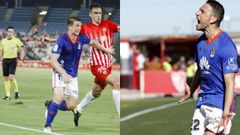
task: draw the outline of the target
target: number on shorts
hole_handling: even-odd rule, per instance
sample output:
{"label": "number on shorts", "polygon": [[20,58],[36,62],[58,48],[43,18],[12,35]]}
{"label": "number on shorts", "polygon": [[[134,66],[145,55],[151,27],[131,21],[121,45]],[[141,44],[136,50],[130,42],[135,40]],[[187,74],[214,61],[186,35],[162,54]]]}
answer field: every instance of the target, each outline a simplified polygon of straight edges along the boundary
{"label": "number on shorts", "polygon": [[197,119],[194,119],[192,123],[193,123],[191,130],[199,130],[199,127],[198,127],[200,123],[201,122]]}

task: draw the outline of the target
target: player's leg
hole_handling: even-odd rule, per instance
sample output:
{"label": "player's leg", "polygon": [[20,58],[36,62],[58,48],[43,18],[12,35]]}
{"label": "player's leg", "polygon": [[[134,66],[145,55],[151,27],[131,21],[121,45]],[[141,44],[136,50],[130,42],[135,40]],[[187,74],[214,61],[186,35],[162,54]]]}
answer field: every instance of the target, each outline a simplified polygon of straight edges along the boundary
{"label": "player's leg", "polygon": [[107,84],[110,84],[113,88],[112,92],[113,98],[113,100],[115,104],[116,109],[120,117],[120,90],[119,83],[112,75],[111,73],[106,79]]}
{"label": "player's leg", "polygon": [[11,62],[9,66],[9,77],[11,88],[12,89],[14,90],[15,94],[15,99],[18,99],[19,97],[19,93],[18,84],[16,80],[15,75],[17,64],[17,60],[15,59],[13,59],[9,62]]}
{"label": "player's leg", "polygon": [[78,105],[77,108],[78,112],[80,112],[80,113],[90,104],[97,98],[100,96],[103,90],[106,86],[106,84],[105,80],[107,76],[108,75],[106,71],[102,72],[103,71],[98,69],[102,69],[101,66],[94,66],[96,67],[91,67],[91,71],[94,76],[95,76],[95,81],[94,79],[95,84],[92,90],[89,91],[81,101]]}
{"label": "player's leg", "polygon": [[95,84],[93,89],[89,91],[77,106],[77,108],[78,112],[82,113],[83,110],[97,98],[101,95],[102,90],[103,90],[99,84]]}
{"label": "player's leg", "polygon": [[49,132],[49,129],[51,133],[50,127],[51,129],[51,125],[54,119],[57,114],[59,107],[60,103],[61,104],[64,97],[64,91],[62,87],[57,87],[59,88],[54,88],[54,98],[53,100],[48,107],[47,112],[46,122],[45,125],[44,132]]}
{"label": "player's leg", "polygon": [[51,132],[51,124],[53,121],[58,111],[60,104],[62,107],[64,103],[62,102],[64,98],[64,91],[65,85],[64,83],[61,75],[55,72],[52,72],[52,86],[54,94],[54,98],[52,102],[51,101],[47,108],[45,115],[46,117],[46,121],[45,125],[44,132]]}
{"label": "player's leg", "polygon": [[79,90],[78,87],[78,82],[77,77],[73,78],[72,78],[68,84],[66,84],[65,94],[66,96],[66,103],[67,103],[66,105],[68,110],[72,110],[74,115],[74,122],[75,126],[78,126],[78,121],[81,114],[78,112],[76,108],[77,104]]}
{"label": "player's leg", "polygon": [[5,97],[2,99],[6,100],[10,100],[11,99],[10,96],[10,82],[8,77],[9,75],[9,65],[7,60],[5,59],[3,59],[2,64],[3,73],[4,79],[5,94]]}
{"label": "player's leg", "polygon": [[204,134],[205,126],[204,128],[205,119],[204,115],[202,113],[198,107],[197,110],[196,108],[192,119],[191,134],[192,135],[202,135]]}

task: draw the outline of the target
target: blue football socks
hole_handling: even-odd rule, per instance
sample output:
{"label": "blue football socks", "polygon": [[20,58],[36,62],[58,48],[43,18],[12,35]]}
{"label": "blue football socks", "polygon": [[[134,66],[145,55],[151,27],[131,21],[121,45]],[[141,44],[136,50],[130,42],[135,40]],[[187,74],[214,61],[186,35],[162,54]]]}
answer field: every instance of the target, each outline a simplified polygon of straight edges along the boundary
{"label": "blue football socks", "polygon": [[54,102],[51,102],[51,103],[48,108],[48,112],[46,122],[45,127],[51,126],[51,124],[55,117],[58,111],[59,107],[59,105]]}

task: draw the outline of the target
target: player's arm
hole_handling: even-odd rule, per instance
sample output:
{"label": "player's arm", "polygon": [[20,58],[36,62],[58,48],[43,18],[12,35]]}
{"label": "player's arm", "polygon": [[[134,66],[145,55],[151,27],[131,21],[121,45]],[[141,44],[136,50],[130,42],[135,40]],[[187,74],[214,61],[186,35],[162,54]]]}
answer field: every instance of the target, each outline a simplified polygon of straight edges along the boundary
{"label": "player's arm", "polygon": [[20,61],[21,59],[22,61],[25,55],[25,52],[23,48],[23,44],[19,38],[17,44]]}
{"label": "player's arm", "polygon": [[57,38],[44,37],[43,36],[42,42],[52,42],[50,43],[56,42]]}
{"label": "player's arm", "polygon": [[63,76],[64,82],[67,83],[71,80],[68,80],[72,77],[66,73],[66,72],[59,63],[58,61],[57,61],[60,55],[61,54],[52,53],[51,58],[51,64],[54,69]]}
{"label": "player's arm", "polygon": [[0,41],[0,60],[4,59],[3,58],[3,49]]}
{"label": "player's arm", "polygon": [[120,26],[118,24],[117,28],[117,31],[120,32]]}
{"label": "player's arm", "polygon": [[231,104],[232,106],[232,103],[234,95],[235,79],[235,73],[231,73],[229,74],[224,74],[225,86],[226,84],[225,96],[224,109],[223,116],[225,116],[229,115]]}
{"label": "player's arm", "polygon": [[19,53],[20,60],[23,60],[25,55],[25,53],[23,47],[24,46],[20,47],[20,52],[19,50],[20,55]]}
{"label": "player's arm", "polygon": [[109,48],[107,48],[103,47],[100,43],[94,40],[91,40],[90,43],[91,46],[100,50],[106,53],[111,54],[115,54],[115,50],[114,50],[113,46]]}
{"label": "player's arm", "polygon": [[191,84],[191,87],[189,87],[186,83],[185,86],[185,95],[177,102],[180,103],[181,103],[189,99],[194,93],[200,84],[200,71],[198,68],[197,71],[196,70],[194,78]]}

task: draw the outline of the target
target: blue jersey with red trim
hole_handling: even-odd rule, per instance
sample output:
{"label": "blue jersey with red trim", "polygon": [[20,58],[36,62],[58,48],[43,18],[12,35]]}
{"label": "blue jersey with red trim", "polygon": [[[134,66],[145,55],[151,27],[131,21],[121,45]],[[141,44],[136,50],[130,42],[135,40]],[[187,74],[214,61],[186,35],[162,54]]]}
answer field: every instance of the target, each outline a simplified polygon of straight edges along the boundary
{"label": "blue jersey with red trim", "polygon": [[59,37],[55,44],[55,45],[52,50],[52,53],[58,54],[60,55],[58,59],[59,64],[61,64],[66,73],[72,76],[72,77],[76,77],[78,73],[78,70],[79,60],[81,56],[82,50],[82,46],[90,43],[90,39],[86,36],[82,34],[81,34],[77,37],[75,41],[71,41],[71,40],[68,35],[69,34],[63,34],[63,35]]}
{"label": "blue jersey with red trim", "polygon": [[214,37],[212,41],[208,41],[204,33],[199,39],[198,39],[196,48],[195,57],[195,61],[197,62],[198,68],[200,71],[201,80],[200,85],[200,92],[198,97],[197,108],[204,104],[205,105],[210,105],[219,108],[223,110],[224,108],[224,101],[225,91],[226,87],[224,79],[224,74],[235,73],[239,71],[238,69],[237,58],[237,50],[235,45],[227,33],[221,31],[221,32]]}

